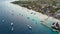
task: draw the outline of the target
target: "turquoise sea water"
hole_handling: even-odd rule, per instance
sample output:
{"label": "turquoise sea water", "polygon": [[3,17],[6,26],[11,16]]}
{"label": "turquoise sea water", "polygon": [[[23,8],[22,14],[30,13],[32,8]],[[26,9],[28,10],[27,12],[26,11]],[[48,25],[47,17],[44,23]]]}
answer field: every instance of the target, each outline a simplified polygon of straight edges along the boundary
{"label": "turquoise sea water", "polygon": [[[25,8],[25,9],[17,5],[15,5],[11,3],[8,2],[10,1],[6,2],[7,1],[3,2],[4,1],[0,2],[0,34],[56,34],[58,33],[51,30],[51,29],[40,24],[41,23],[41,19],[37,18],[37,14],[34,15],[34,11],[32,14],[31,12],[33,11],[30,11]],[[53,22],[52,20],[50,21],[51,20],[46,20],[47,24],[47,25],[51,25],[49,24]],[[40,18],[41,18],[41,17],[40,16]]]}

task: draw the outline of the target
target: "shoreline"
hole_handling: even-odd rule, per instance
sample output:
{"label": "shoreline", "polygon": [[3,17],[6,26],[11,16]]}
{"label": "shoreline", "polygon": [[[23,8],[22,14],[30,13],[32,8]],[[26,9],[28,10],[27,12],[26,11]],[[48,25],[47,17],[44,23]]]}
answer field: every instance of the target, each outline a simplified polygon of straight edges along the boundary
{"label": "shoreline", "polygon": [[[46,15],[49,16],[53,17],[59,20],[60,20],[60,16],[59,18],[60,15],[57,14],[58,10],[60,10],[60,7],[56,7],[58,6],[54,7],[47,4],[42,4],[38,1],[32,1],[34,2],[27,1],[29,2],[25,1],[14,1],[10,3],[12,3],[18,5],[22,7],[24,7],[31,10],[31,9],[35,11]],[[50,7],[50,8],[49,9],[49,7]]]}
{"label": "shoreline", "polygon": [[[44,20],[48,18],[49,20],[53,20],[57,22],[60,22],[60,20],[50,16],[48,16],[44,14],[37,12],[33,10],[31,10],[27,8],[26,9],[35,13],[36,13],[38,18],[40,17],[38,16],[42,17],[42,20]],[[23,7],[24,9],[26,8],[24,7]],[[20,7],[21,7],[21,6],[20,5]]]}
{"label": "shoreline", "polygon": [[[45,14],[42,14],[41,12],[38,12],[32,9],[32,11],[34,11],[38,13],[38,15],[41,15],[42,18],[42,15],[43,15],[43,17],[44,19],[47,19],[47,18],[51,20],[54,20],[60,22],[60,20],[53,17],[53,16],[49,16]],[[31,10],[30,8],[29,9],[27,8],[28,10]],[[20,6],[19,4],[15,4]],[[14,4],[14,2],[12,2]],[[23,7],[26,8],[26,7]],[[22,7],[22,6],[21,6]],[[49,18],[48,17],[49,17]]]}

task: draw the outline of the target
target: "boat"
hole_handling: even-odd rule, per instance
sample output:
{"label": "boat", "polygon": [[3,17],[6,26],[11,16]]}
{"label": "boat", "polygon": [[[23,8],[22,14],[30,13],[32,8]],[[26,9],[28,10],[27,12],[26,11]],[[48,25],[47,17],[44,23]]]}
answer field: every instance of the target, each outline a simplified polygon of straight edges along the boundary
{"label": "boat", "polygon": [[49,26],[44,23],[45,22],[44,20],[41,24],[46,27],[50,29],[55,32],[59,32],[59,31],[55,29],[50,26]]}

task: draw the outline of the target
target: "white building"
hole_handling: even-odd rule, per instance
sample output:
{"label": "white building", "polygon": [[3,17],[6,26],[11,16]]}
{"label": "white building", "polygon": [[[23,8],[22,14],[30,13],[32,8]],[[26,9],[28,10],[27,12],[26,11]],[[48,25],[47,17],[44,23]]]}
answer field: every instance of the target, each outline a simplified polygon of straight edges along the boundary
{"label": "white building", "polygon": [[55,13],[55,17],[59,18],[58,17],[60,18],[60,10],[59,10]]}

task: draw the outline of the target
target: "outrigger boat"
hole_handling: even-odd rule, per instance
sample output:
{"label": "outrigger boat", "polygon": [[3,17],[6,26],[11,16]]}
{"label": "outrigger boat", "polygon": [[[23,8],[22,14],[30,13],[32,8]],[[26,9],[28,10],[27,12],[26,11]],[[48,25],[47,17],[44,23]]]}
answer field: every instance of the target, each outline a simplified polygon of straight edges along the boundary
{"label": "outrigger boat", "polygon": [[52,30],[52,31],[59,32],[60,30],[60,29],[56,28],[54,28],[51,26],[46,25],[45,22],[46,21],[41,21],[42,23],[41,24],[46,27]]}

